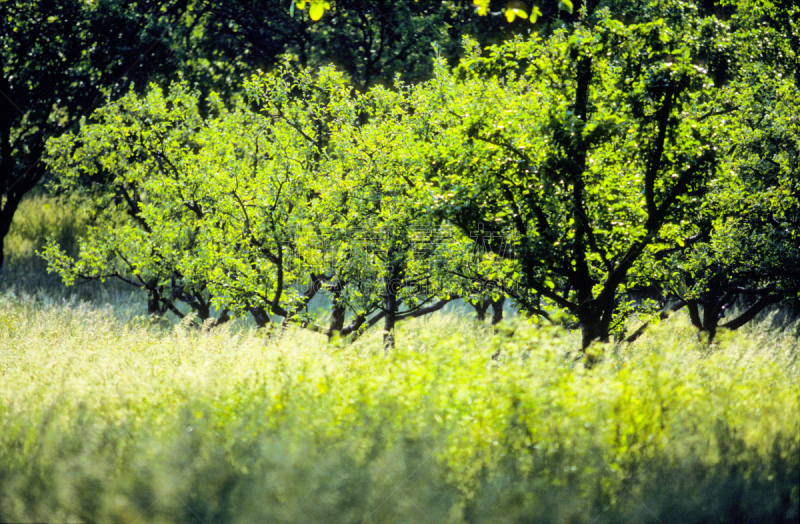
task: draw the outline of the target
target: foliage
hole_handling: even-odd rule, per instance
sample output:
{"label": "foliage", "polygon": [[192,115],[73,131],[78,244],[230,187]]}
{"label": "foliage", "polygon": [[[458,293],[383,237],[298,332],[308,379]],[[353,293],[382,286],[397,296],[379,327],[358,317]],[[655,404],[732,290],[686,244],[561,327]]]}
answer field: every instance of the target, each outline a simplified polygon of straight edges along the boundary
{"label": "foliage", "polygon": [[260,333],[230,324],[211,330],[189,329],[187,323],[161,330],[142,317],[121,323],[112,309],[96,309],[86,304],[42,304],[5,295],[0,310],[0,364],[6,379],[0,387],[0,519],[4,521],[53,520],[186,521],[414,521],[423,513],[441,522],[554,521],[566,515],[575,521],[742,521],[794,521],[800,502],[797,481],[800,434],[797,343],[795,333],[752,329],[721,337],[713,350],[699,342],[686,317],[677,316],[644,335],[635,345],[619,347],[589,372],[572,360],[581,342],[562,330],[515,323],[513,336],[476,329],[455,316],[426,317],[401,326],[403,343],[386,356],[380,334],[368,335],[344,350],[324,343],[324,338],[305,330],[288,330],[281,339],[266,341]]}
{"label": "foliage", "polygon": [[[485,50],[473,43],[454,72],[440,62],[434,80],[419,86],[409,103],[414,109],[409,126],[420,112],[429,116],[429,126],[420,131],[429,187],[439,198],[433,211],[494,255],[493,268],[471,267],[474,279],[493,282],[528,313],[548,316],[549,305],[568,311],[583,332],[583,345],[625,334],[626,318],[632,312],[665,315],[659,308],[687,306],[696,325],[714,335],[719,312],[743,296],[752,298],[751,307],[724,326],[737,329],[766,307],[798,292],[796,280],[777,266],[790,267],[797,255],[788,217],[797,209],[794,119],[797,86],[788,75],[794,74],[794,53],[779,37],[792,27],[761,22],[772,10],[755,17],[744,4],[729,8],[685,3],[645,6],[623,23],[603,4],[581,6],[580,23]],[[771,219],[767,232],[746,231],[742,224]],[[659,301],[638,304],[635,296],[645,291]],[[770,116],[774,103],[785,109],[785,120]],[[772,176],[781,181],[765,192],[763,178]],[[711,222],[728,219],[729,237]],[[772,38],[780,42],[761,50],[761,42]],[[706,320],[698,320],[701,306]]]}
{"label": "foliage", "polygon": [[0,197],[0,245],[7,234],[14,215],[22,199],[46,174],[46,166],[40,161],[47,139],[70,129],[105,99],[125,91],[128,86],[176,69],[180,53],[170,46],[171,39],[185,27],[178,21],[183,8],[175,2],[135,1],[131,2],[68,0],[62,1],[44,0],[34,1],[3,1],[3,14],[0,20],[0,47],[4,50],[0,62]]}
{"label": "foliage", "polygon": [[[391,85],[396,75],[408,82],[418,82],[431,76],[434,47],[455,61],[460,51],[460,38],[467,33],[482,37],[506,38],[514,28],[478,19],[461,2],[413,2],[406,0],[341,0],[334,2],[313,2],[295,3],[284,0],[246,0],[237,2],[201,1],[192,14],[199,34],[196,51],[197,59],[195,70],[211,76],[198,75],[203,85],[210,83],[219,89],[236,85],[236,79],[245,78],[257,69],[268,71],[281,64],[281,55],[291,56],[295,66],[302,68],[334,65],[344,73],[353,86],[362,91],[374,85]],[[316,13],[326,12],[324,23],[315,23],[306,13]]]}
{"label": "foliage", "polygon": [[[797,298],[800,288],[794,269],[800,257],[798,238],[798,152],[800,144],[796,114],[800,108],[800,77],[796,76],[797,55],[776,25],[794,34],[791,25],[791,8],[768,10],[764,5],[752,6],[741,4],[731,19],[732,38],[737,44],[726,49],[727,61],[716,65],[715,83],[723,85],[727,99],[720,134],[728,148],[721,167],[729,173],[726,184],[715,178],[709,182],[708,198],[691,220],[691,234],[680,246],[657,253],[648,263],[660,267],[658,286],[687,305],[693,324],[713,338],[718,326],[735,330],[767,306],[788,298]],[[730,315],[733,306],[739,306],[742,314]],[[725,62],[731,66],[723,71]]]}
{"label": "foliage", "polygon": [[[693,323],[713,336],[723,308],[750,297],[752,307],[723,326],[738,328],[766,306],[798,293],[796,278],[779,269],[798,256],[791,227],[797,207],[794,117],[772,117],[774,103],[793,116],[798,102],[791,61],[780,58],[792,51],[778,44],[757,52],[761,37],[781,35],[782,26],[762,28],[752,14],[739,15],[745,4],[718,13],[706,6],[643,6],[630,23],[615,19],[607,7],[580,5],[579,24],[555,26],[533,38],[512,41],[483,51],[473,40],[457,69],[438,60],[435,79],[412,86],[397,80],[390,90],[377,84],[365,92],[347,90],[344,76],[327,71],[296,70],[288,62],[247,85],[251,107],[239,101],[230,114],[218,97],[204,101],[185,90],[150,108],[145,102],[130,125],[125,104],[140,107],[135,95],[96,114],[99,124],[86,126],[80,136],[52,142],[53,168],[67,178],[61,189],[72,192],[85,183],[99,210],[112,201],[124,203],[130,218],[127,229],[92,230],[99,241],[75,273],[66,258],[51,249],[46,256],[67,275],[100,278],[111,274],[149,289],[152,312],[178,311],[173,302],[184,301],[205,320],[212,301],[227,314],[251,311],[264,326],[273,314],[309,325],[314,320],[301,312],[320,287],[334,293],[331,333],[360,331],[383,319],[388,338],[396,315],[424,314],[458,295],[477,302],[509,295],[525,312],[552,318],[552,307],[566,311],[583,332],[583,346],[625,335],[628,315],[663,317],[663,307],[688,307]],[[112,144],[130,139],[128,124],[144,139],[144,158],[136,147],[117,155]],[[153,118],[179,126],[165,146]],[[237,163],[243,159],[254,164],[248,187]],[[122,184],[106,178],[106,170],[124,178]],[[769,77],[776,64],[788,77]],[[237,152],[230,141],[253,144]],[[648,302],[636,302],[636,293],[650,294]],[[355,283],[381,283],[365,291]],[[264,139],[278,150],[258,149]],[[352,324],[342,324],[349,308]]]}
{"label": "foliage", "polygon": [[[529,19],[531,23],[536,23],[539,16],[542,16],[542,12],[538,6],[533,6],[529,13],[523,2],[515,1],[506,2],[501,11],[505,16],[508,22],[513,22],[516,18]],[[331,3],[324,0],[293,0],[290,9],[292,13],[295,7],[303,11],[308,3],[309,9],[309,18],[314,21],[320,20],[326,11],[331,9]],[[479,16],[487,16],[490,6],[490,0],[474,0],[475,10]],[[573,4],[571,0],[558,0],[558,8],[573,13]],[[334,2],[335,7],[346,2]]]}
{"label": "foliage", "polygon": [[0,45],[4,50],[0,65],[0,196],[0,240],[5,238],[21,198],[47,176],[46,166],[40,161],[47,140],[70,130],[100,104],[115,100],[133,86],[142,90],[152,81],[175,80],[179,71],[205,93],[215,89],[226,97],[241,89],[242,81],[258,68],[268,69],[277,65],[282,54],[291,54],[302,67],[336,62],[347,72],[352,83],[363,88],[378,83],[390,83],[395,74],[401,73],[406,80],[419,80],[429,75],[434,42],[452,56],[456,55],[460,33],[453,25],[450,10],[432,3],[405,5],[401,2],[342,1],[330,25],[316,28],[287,14],[285,1],[259,2],[221,2],[213,0],[139,0],[127,3],[116,0],[85,1],[81,0],[24,2],[5,0],[0,25]]}
{"label": "foliage", "polygon": [[453,255],[453,228],[428,212],[435,198],[420,185],[425,166],[421,165],[415,141],[417,129],[425,125],[426,115],[419,112],[412,123],[402,118],[408,109],[408,87],[397,83],[395,91],[377,87],[355,101],[359,119],[346,126],[331,141],[331,159],[327,173],[330,184],[321,199],[324,208],[320,215],[328,234],[326,244],[335,248],[340,257],[334,267],[334,273],[342,286],[342,299],[351,304],[357,315],[369,314],[370,309],[381,310],[365,324],[370,326],[376,319],[385,318],[384,331],[387,335],[387,344],[391,345],[390,335],[396,321],[439,309],[462,291],[446,272]]}
{"label": "foliage", "polygon": [[117,104],[106,107],[95,115],[99,123],[84,127],[80,137],[69,135],[52,143],[55,170],[63,173],[62,188],[74,193],[83,190],[94,213],[109,217],[93,228],[74,265],[56,245],[50,245],[44,254],[69,282],[77,276],[104,279],[113,276],[149,290],[152,312],[177,311],[176,300],[188,304],[203,321],[209,318],[212,295],[226,318],[228,308],[237,313],[253,309],[262,323],[270,322],[266,307],[283,316],[291,315],[283,309],[300,298],[290,288],[299,278],[286,250],[309,215],[302,201],[310,190],[303,171],[313,160],[314,150],[303,147],[303,136],[290,125],[273,125],[269,115],[287,111],[298,117],[297,105],[280,98],[261,115],[246,111],[242,105],[229,113],[216,96],[209,99],[209,115],[205,120],[200,116],[197,95],[184,84],[177,84],[166,96],[155,87],[142,99],[132,93]]}
{"label": "foliage", "polygon": [[[211,316],[210,303],[224,312],[220,318],[250,312],[263,327],[273,315],[306,325],[314,320],[304,309],[317,292],[328,290],[334,295],[335,321],[328,331],[348,334],[386,318],[387,338],[396,321],[439,309],[450,299],[451,290],[435,288],[431,262],[446,235],[409,190],[411,178],[417,177],[410,132],[393,121],[399,96],[388,90],[375,89],[368,95],[352,98],[340,75],[327,68],[317,75],[293,74],[289,67],[255,77],[248,85],[250,104],[242,102],[229,111],[216,96],[207,101],[208,116],[201,118],[199,96],[184,84],[176,84],[167,95],[155,86],[145,98],[132,94],[94,114],[96,122],[50,143],[50,162],[62,191],[81,194],[98,223],[91,228],[76,260],[52,243],[43,255],[66,280],[118,278],[148,291],[151,312],[183,314],[174,304],[183,301],[204,321]],[[353,313],[351,326],[343,326],[345,313]]]}
{"label": "foliage", "polygon": [[693,214],[704,197],[706,182],[716,175],[719,118],[714,117],[720,102],[706,71],[692,63],[695,44],[659,20],[627,26],[608,17],[571,33],[559,32],[543,40],[516,41],[494,49],[484,58],[474,49],[455,73],[439,67],[436,79],[423,87],[422,103],[441,108],[425,139],[432,165],[428,180],[436,190],[454,196],[443,199],[437,211],[467,232],[481,231],[502,241],[485,241],[495,253],[511,262],[505,278],[517,276],[518,291],[509,291],[522,307],[536,313],[542,297],[573,314],[584,331],[584,346],[596,338],[606,340],[617,318],[619,292],[637,284],[632,268],[643,252],[681,241],[683,219]]}

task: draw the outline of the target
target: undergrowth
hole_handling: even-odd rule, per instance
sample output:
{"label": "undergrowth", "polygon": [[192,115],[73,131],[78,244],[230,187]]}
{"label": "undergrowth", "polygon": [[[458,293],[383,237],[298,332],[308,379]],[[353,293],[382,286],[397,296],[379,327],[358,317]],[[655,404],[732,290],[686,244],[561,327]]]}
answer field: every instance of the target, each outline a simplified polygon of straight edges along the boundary
{"label": "undergrowth", "polygon": [[589,371],[573,357],[580,342],[573,333],[519,322],[494,331],[453,314],[433,316],[401,325],[397,349],[385,354],[380,333],[369,333],[354,344],[331,343],[308,331],[292,330],[269,337],[237,322],[212,329],[156,325],[133,309],[92,306],[84,302],[34,299],[7,292],[0,297],[0,520],[4,522],[481,522],[794,522],[798,518],[800,462],[800,370],[795,332],[754,327],[721,336],[712,348],[704,344],[681,314],[650,330],[634,345],[597,347],[603,359]]}

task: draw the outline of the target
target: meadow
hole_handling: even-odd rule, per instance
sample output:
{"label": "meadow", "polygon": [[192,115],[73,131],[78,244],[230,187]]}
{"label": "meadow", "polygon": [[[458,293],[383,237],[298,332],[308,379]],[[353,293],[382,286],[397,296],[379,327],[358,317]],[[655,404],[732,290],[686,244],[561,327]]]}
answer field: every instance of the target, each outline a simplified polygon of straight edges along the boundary
{"label": "meadow", "polygon": [[[651,328],[633,344],[596,346],[601,362],[587,370],[577,358],[580,334],[512,317],[497,330],[455,313],[434,314],[399,326],[396,350],[386,353],[377,330],[349,344],[295,328],[268,336],[243,321],[199,329],[186,322],[154,322],[145,315],[141,297],[113,287],[64,288],[35,270],[35,237],[60,231],[65,221],[78,230],[81,222],[58,219],[40,231],[15,230],[0,300],[0,521],[159,523],[184,522],[471,522],[795,522],[800,514],[800,374],[798,326],[773,314],[734,333],[723,333],[708,347],[681,312]],[[23,219],[42,208],[43,200],[20,214]]]}

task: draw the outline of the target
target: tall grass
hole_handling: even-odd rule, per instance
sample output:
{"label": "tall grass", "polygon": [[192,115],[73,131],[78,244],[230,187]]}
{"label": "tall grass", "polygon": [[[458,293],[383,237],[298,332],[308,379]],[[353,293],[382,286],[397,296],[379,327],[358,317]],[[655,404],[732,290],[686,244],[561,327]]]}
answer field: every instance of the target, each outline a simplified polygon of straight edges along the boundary
{"label": "tall grass", "polygon": [[78,238],[85,232],[89,219],[76,200],[64,198],[58,198],[39,192],[23,199],[15,215],[9,233],[4,240],[4,251],[8,262],[13,263],[36,258],[36,252],[41,249],[49,238],[54,238],[69,254],[77,254]]}
{"label": "tall grass", "polygon": [[519,323],[496,333],[453,314],[423,318],[402,326],[397,350],[384,354],[380,333],[368,334],[354,345],[329,344],[313,333],[292,330],[271,338],[237,323],[212,329],[155,326],[131,308],[128,314],[79,302],[31,300],[4,293],[0,305],[0,522],[381,522],[794,522],[798,516],[800,461],[800,375],[797,338],[787,331],[750,330],[723,336],[711,349],[701,343],[687,321],[679,315],[648,332],[635,346],[602,347],[603,361],[589,371],[572,358],[579,342],[571,333]]}
{"label": "tall grass", "polygon": [[49,239],[54,239],[68,254],[78,255],[80,236],[84,234],[90,221],[77,199],[56,197],[43,193],[36,193],[24,198],[15,214],[9,233],[4,240],[4,263],[0,271],[0,292],[9,292],[22,296],[38,297],[46,301],[58,296],[68,301],[72,298],[104,304],[124,303],[124,310],[134,298],[143,303],[144,297],[140,292],[122,283],[111,281],[102,284],[98,282],[82,282],[67,288],[57,274],[48,274],[46,262],[37,255]]}

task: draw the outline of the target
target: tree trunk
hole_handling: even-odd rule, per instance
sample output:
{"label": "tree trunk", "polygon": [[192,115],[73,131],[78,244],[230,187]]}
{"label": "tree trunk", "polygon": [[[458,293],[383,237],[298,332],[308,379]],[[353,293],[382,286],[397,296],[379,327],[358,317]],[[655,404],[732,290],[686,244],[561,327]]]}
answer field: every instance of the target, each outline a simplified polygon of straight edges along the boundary
{"label": "tree trunk", "polygon": [[341,332],[344,326],[346,314],[346,309],[341,297],[341,286],[336,286],[333,291],[331,321],[328,331],[328,341],[330,342],[334,335]]}
{"label": "tree trunk", "polygon": [[383,338],[384,348],[387,351],[395,348],[394,331],[397,312],[399,308],[399,302],[397,294],[401,284],[402,270],[401,265],[395,260],[389,269],[389,275],[385,284],[385,305],[384,334]]}
{"label": "tree trunk", "polygon": [[493,312],[491,321],[492,325],[495,325],[502,321],[503,317],[503,306],[506,298],[502,296],[499,299],[495,300],[490,297],[482,300],[475,304],[471,304],[475,311],[477,320],[482,323],[485,322],[486,314],[490,306],[491,306]]}
{"label": "tree trunk", "polygon": [[383,342],[384,350],[387,351],[394,349],[395,345],[394,331],[395,323],[395,315],[393,311],[389,310],[386,315],[384,321],[384,327]]}
{"label": "tree trunk", "polygon": [[609,335],[611,320],[613,309],[613,299],[602,300],[602,296],[600,299],[594,298],[588,298],[584,300],[582,304],[575,313],[578,319],[582,334],[582,352],[586,350],[592,342],[596,341],[605,342],[609,341]]}
{"label": "tree trunk", "polygon": [[505,296],[501,296],[496,300],[492,300],[492,308],[493,312],[492,319],[492,325],[496,325],[503,320],[503,308],[505,300]]}
{"label": "tree trunk", "polygon": [[601,320],[585,323],[581,322],[582,342],[582,346],[581,351],[586,357],[584,364],[587,369],[591,369],[599,360],[599,356],[592,353],[587,353],[587,350],[592,343],[596,341],[603,342],[608,342],[609,337],[608,330],[608,325],[603,326],[604,322]]}
{"label": "tree trunk", "polygon": [[687,307],[689,314],[690,320],[695,327],[699,330],[703,330],[703,324],[699,312],[698,301],[694,299],[687,300]]}
{"label": "tree trunk", "polygon": [[703,326],[702,331],[707,333],[708,336],[707,343],[711,344],[715,337],[717,330],[719,318],[719,308],[717,303],[713,304],[708,303],[704,304],[703,317]]}
{"label": "tree trunk", "polygon": [[0,268],[2,268],[4,263],[4,253],[5,239],[9,232],[11,224],[12,224],[14,215],[20,203],[20,198],[18,198],[14,195],[0,195],[0,198],[5,197],[5,202],[0,201]]}
{"label": "tree trunk", "polygon": [[9,229],[10,224],[7,225],[3,223],[0,223],[0,268],[2,268],[4,263],[4,241]]}
{"label": "tree trunk", "polygon": [[602,297],[599,299],[588,299],[577,313],[582,336],[581,351],[586,355],[585,366],[590,369],[599,359],[597,355],[587,354],[587,350],[594,341],[603,343],[608,342],[610,337],[610,327],[613,314],[614,304],[613,298],[605,298],[604,301]]}
{"label": "tree trunk", "polygon": [[609,338],[607,329],[603,330],[602,321],[598,319],[597,321],[583,322],[580,323],[582,338],[582,344],[581,348],[584,353],[592,343],[596,341],[603,342],[607,342]]}
{"label": "tree trunk", "polygon": [[219,316],[216,320],[214,326],[218,326],[231,320],[231,318],[228,309],[223,309]]}
{"label": "tree trunk", "polygon": [[755,316],[769,306],[780,302],[783,298],[782,294],[776,293],[778,294],[770,294],[763,296],[751,306],[743,313],[736,318],[720,326],[727,329],[735,330],[741,327],[755,318]]}
{"label": "tree trunk", "polygon": [[487,310],[490,304],[490,299],[483,299],[475,303],[470,305],[474,308],[476,313],[476,317],[479,322],[483,323],[485,320]]}
{"label": "tree trunk", "polygon": [[148,314],[151,316],[162,316],[164,312],[161,307],[160,298],[160,294],[154,285],[153,287],[148,289],[147,305],[148,309]]}
{"label": "tree trunk", "polygon": [[271,320],[269,314],[265,308],[260,306],[258,307],[251,307],[249,310],[256,324],[259,328],[263,328],[270,324]]}

